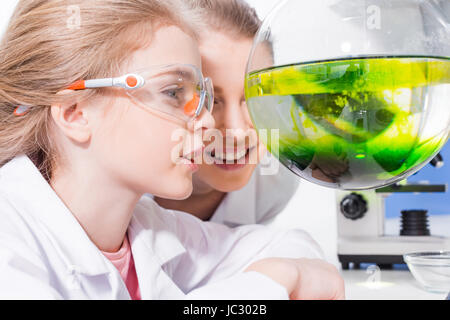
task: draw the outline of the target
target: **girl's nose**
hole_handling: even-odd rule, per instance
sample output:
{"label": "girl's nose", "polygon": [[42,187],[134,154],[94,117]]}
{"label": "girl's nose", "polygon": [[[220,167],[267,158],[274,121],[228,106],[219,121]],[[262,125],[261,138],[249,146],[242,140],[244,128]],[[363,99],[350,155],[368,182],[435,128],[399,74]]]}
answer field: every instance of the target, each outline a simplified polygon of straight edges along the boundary
{"label": "girl's nose", "polygon": [[199,116],[193,121],[190,124],[189,130],[193,131],[211,129],[215,127],[215,121],[211,113],[205,108],[203,108],[203,109]]}
{"label": "girl's nose", "polygon": [[204,107],[200,115],[192,121],[188,123],[188,129],[191,133],[190,138],[192,142],[195,149],[198,147],[204,147],[204,135],[206,130],[213,129],[215,126],[215,121],[210,112]]}

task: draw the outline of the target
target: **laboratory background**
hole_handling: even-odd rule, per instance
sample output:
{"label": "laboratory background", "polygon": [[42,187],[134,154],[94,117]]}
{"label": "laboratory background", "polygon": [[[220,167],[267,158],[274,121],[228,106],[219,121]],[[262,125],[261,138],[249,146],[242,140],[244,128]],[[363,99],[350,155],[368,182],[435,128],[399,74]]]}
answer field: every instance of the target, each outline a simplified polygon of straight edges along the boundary
{"label": "laboratory background", "polygon": [[[282,214],[280,214],[272,224],[279,228],[293,227],[305,230],[320,244],[327,260],[342,270],[346,285],[346,294],[348,299],[444,299],[448,293],[427,291],[422,288],[405,266],[400,265],[385,269],[375,264],[358,264],[358,268],[344,268],[338,258],[338,243],[341,236],[345,238],[348,228],[352,229],[351,223],[355,222],[355,229],[369,229],[374,226],[362,225],[361,221],[346,219],[342,210],[342,204],[345,199],[353,201],[358,208],[358,198],[348,198],[352,193],[320,186],[301,179],[300,186]],[[375,232],[379,234],[381,229],[384,234],[393,236],[393,242],[390,246],[405,245],[398,239],[402,225],[401,210],[428,210],[428,229],[431,235],[441,237],[445,239],[450,237],[450,195],[446,187],[450,178],[450,147],[448,143],[440,152],[439,157],[412,176],[404,183],[424,186],[424,190],[418,189],[413,192],[400,192],[401,186],[396,190],[388,190],[384,193],[367,192],[367,198],[371,200],[366,203],[366,211],[381,210],[379,214],[374,212],[374,216],[385,215],[376,221],[366,221],[365,224],[372,224],[378,228]],[[0,33],[3,34],[7,22],[17,2],[16,0],[2,0],[0,14]],[[248,0],[262,18],[266,17],[273,7],[280,3],[280,0]],[[385,245],[380,239],[380,243],[371,243],[365,247],[354,247],[355,254],[367,250],[368,256],[375,247]],[[353,249],[351,244],[345,250]],[[384,204],[385,208],[380,208],[379,204]]]}

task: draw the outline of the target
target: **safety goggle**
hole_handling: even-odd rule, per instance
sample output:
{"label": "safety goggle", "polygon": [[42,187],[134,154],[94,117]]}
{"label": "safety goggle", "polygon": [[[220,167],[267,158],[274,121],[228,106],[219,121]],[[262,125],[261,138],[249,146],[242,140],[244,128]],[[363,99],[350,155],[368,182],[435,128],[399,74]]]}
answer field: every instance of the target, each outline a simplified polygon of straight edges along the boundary
{"label": "safety goggle", "polygon": [[[125,89],[128,96],[136,103],[142,107],[157,110],[170,116],[186,122],[193,120],[200,115],[204,106],[211,113],[214,105],[213,88],[213,84],[210,78],[204,78],[201,72],[196,66],[187,64],[175,64],[173,65],[161,66],[145,69],[119,77],[101,79],[81,80],[74,83],[67,88],[71,90],[80,90],[113,87],[119,87]],[[29,108],[25,106],[18,106],[13,113],[18,116],[25,114]]]}

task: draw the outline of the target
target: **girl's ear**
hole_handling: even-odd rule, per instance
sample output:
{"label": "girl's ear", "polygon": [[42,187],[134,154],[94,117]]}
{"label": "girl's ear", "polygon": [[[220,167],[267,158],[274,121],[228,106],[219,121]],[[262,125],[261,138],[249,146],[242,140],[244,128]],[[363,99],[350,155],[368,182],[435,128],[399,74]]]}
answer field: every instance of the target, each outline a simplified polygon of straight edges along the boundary
{"label": "girl's ear", "polygon": [[[80,144],[86,143],[91,139],[92,129],[89,125],[87,114],[87,110],[77,103],[71,103],[59,103],[51,105],[51,115],[56,125],[66,137]],[[57,94],[63,94],[70,93],[70,90],[64,90]]]}

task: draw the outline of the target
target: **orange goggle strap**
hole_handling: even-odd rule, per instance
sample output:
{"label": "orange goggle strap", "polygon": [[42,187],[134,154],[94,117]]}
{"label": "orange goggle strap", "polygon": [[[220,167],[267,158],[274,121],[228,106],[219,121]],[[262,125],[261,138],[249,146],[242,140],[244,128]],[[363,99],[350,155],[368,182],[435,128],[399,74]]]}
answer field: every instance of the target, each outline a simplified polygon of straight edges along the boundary
{"label": "orange goggle strap", "polygon": [[14,111],[14,115],[17,116],[23,116],[29,112],[30,108],[29,106],[19,105],[21,106],[16,107],[16,109]]}
{"label": "orange goggle strap", "polygon": [[68,87],[67,89],[72,90],[82,90],[86,89],[85,81],[84,80],[80,80],[78,81],[77,81]]}

